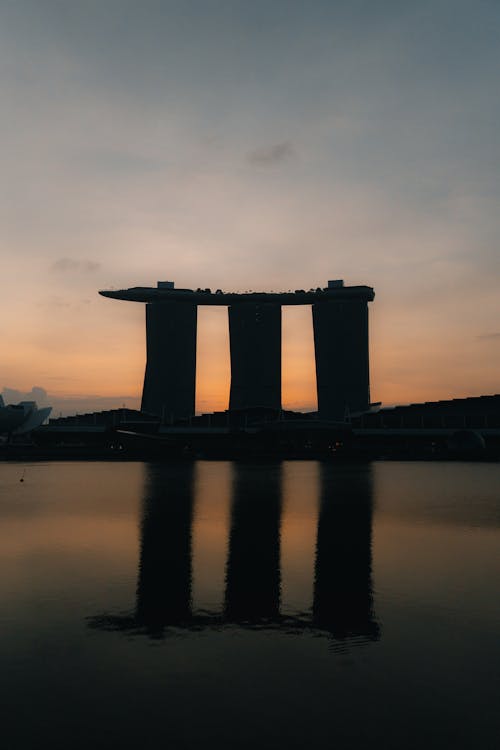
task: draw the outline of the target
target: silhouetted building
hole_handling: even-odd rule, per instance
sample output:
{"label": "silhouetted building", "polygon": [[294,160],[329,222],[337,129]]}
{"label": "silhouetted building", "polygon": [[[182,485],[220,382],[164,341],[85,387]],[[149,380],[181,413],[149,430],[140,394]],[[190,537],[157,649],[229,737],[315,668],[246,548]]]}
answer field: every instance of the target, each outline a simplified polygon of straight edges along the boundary
{"label": "silhouetted building", "polygon": [[146,304],[146,325],[147,359],[141,408],[142,411],[160,416],[167,422],[180,418],[189,418],[195,413],[196,356],[197,306],[184,302],[161,302]]}
{"label": "silhouetted building", "polygon": [[230,410],[262,407],[281,410],[281,306],[312,304],[313,316],[319,418],[326,420],[344,420],[345,416],[369,410],[368,302],[374,299],[373,289],[366,286],[344,287],[343,281],[328,281],[328,287],[284,293],[251,292],[239,293],[205,290],[175,289],[173,282],[158,282],[158,288],[140,287],[116,291],[101,291],[102,296],[146,303],[147,362],[141,410],[160,416],[164,422],[193,416],[195,408],[196,336],[197,305],[227,305],[229,309],[231,368]]}
{"label": "silhouetted building", "polygon": [[368,411],[370,404],[369,367],[368,311],[367,302],[374,297],[368,294],[357,298],[337,299],[319,302],[312,305],[315,352],[318,412],[321,419],[342,420],[353,413]]}
{"label": "silhouetted building", "polygon": [[233,305],[228,308],[230,341],[231,365],[230,410],[264,407],[280,410],[281,406],[281,305],[267,304],[247,304]]}
{"label": "silhouetted building", "polygon": [[353,422],[354,426],[370,428],[395,428],[402,429],[406,428],[435,429],[473,429],[482,431],[486,435],[488,431],[500,428],[500,394],[471,397],[409,404],[383,408],[373,413],[364,415]]}

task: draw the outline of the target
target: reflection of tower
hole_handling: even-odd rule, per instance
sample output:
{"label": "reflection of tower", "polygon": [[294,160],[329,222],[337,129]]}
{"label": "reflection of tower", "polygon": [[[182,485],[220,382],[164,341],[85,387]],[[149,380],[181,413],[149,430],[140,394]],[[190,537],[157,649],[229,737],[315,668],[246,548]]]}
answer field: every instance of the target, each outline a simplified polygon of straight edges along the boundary
{"label": "reflection of tower", "polygon": [[231,365],[230,410],[255,407],[266,407],[278,410],[281,408],[281,306],[277,304],[250,304],[246,303],[228,307],[229,319]]}
{"label": "reflection of tower", "polygon": [[191,417],[195,411],[196,344],[197,322],[197,305],[186,302],[172,302],[152,302],[146,305],[146,328],[147,358],[141,410],[160,416],[165,420]]}
{"label": "reflection of tower", "polygon": [[147,466],[148,475],[146,480],[141,527],[141,541],[136,611],[136,621],[152,630],[161,630],[164,625],[187,622],[191,616],[191,595],[192,573],[191,549],[192,537],[194,464],[187,462],[176,466],[156,464]]}
{"label": "reflection of tower", "polygon": [[313,619],[316,626],[329,630],[337,638],[360,635],[373,639],[378,638],[378,627],[374,619],[372,583],[372,475],[370,466],[341,467],[321,464],[321,492],[317,539],[313,607]]}
{"label": "reflection of tower", "polygon": [[279,614],[280,594],[280,532],[282,497],[282,476],[281,465],[271,465],[265,470],[250,465],[234,464],[232,512],[226,579],[225,604],[225,616],[228,620],[255,622],[277,618]]}

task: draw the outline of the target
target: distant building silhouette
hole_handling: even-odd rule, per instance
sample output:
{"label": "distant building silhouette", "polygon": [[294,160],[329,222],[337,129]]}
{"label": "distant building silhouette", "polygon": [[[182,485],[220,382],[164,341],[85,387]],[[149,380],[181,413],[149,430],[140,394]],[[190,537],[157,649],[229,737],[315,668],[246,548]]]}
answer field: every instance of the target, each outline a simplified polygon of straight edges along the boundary
{"label": "distant building silhouette", "polygon": [[360,297],[345,300],[341,299],[317,303],[312,305],[315,353],[318,411],[321,418],[341,420],[347,415],[368,411],[370,403],[369,365],[368,314],[367,298]]}
{"label": "distant building silhouette", "polygon": [[166,422],[194,415],[195,405],[197,306],[186,302],[160,302],[146,304],[146,329],[147,359],[141,407],[142,411],[160,416]]}
{"label": "distant building silhouette", "polygon": [[101,291],[102,296],[146,303],[147,361],[141,410],[161,417],[165,421],[193,417],[195,409],[196,350],[197,305],[228,305],[231,355],[231,371],[230,410],[264,407],[280,410],[281,406],[281,306],[312,304],[319,419],[343,421],[347,415],[366,412],[370,406],[369,384],[368,303],[374,299],[373,288],[365,286],[344,287],[342,280],[328,281],[328,287],[309,291],[297,290],[293,293],[226,293],[222,291],[175,289],[173,282],[158,282],[158,288],[140,287],[117,291]]}
{"label": "distant building silhouette", "polygon": [[231,364],[230,410],[264,407],[280,410],[281,406],[281,306],[277,304],[245,304],[231,305],[228,309],[229,321]]}

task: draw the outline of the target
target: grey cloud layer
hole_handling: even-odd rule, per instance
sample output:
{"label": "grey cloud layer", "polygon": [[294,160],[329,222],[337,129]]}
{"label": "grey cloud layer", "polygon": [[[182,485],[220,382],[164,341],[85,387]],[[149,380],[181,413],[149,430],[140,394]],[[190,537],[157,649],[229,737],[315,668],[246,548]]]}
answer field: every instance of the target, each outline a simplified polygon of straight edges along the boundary
{"label": "grey cloud layer", "polygon": [[63,272],[80,272],[89,273],[97,271],[101,267],[101,263],[90,260],[81,260],[64,257],[53,262],[50,267],[50,271]]}
{"label": "grey cloud layer", "polygon": [[256,149],[248,154],[248,161],[252,164],[263,166],[273,166],[292,159],[295,155],[295,149],[292,143],[288,141],[282,142]]}
{"label": "grey cloud layer", "polygon": [[494,333],[490,333],[482,334],[477,336],[477,339],[481,341],[500,340],[500,332],[496,332]]}

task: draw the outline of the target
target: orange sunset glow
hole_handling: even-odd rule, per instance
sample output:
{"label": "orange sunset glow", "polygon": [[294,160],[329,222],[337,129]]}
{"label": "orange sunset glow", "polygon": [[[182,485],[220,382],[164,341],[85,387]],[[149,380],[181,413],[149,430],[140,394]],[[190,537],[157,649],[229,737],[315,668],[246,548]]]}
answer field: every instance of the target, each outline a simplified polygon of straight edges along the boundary
{"label": "orange sunset glow", "polygon": [[[36,321],[28,339],[8,337],[9,360],[3,370],[6,386],[14,384],[20,392],[29,392],[33,385],[40,385],[61,401],[61,409],[74,404],[74,411],[83,411],[99,405],[113,399],[116,406],[126,405],[134,409],[139,406],[145,368],[145,330],[143,305],[96,300],[94,307],[99,306],[102,326],[95,318],[89,328],[89,318],[78,313],[77,318],[82,331],[60,319],[52,330],[53,341],[42,336],[43,319]],[[400,319],[384,319],[384,311],[377,311],[379,299],[370,304],[371,400],[389,404],[414,402],[496,392],[498,388],[499,355],[492,346],[496,341],[470,337],[469,351],[474,355],[469,361],[462,350],[462,330],[450,333],[448,320],[436,321],[434,328],[429,314],[422,313],[426,325],[423,329],[421,316],[406,314],[406,329]],[[283,407],[291,409],[313,411],[316,407],[316,386],[311,315],[310,307],[283,307],[282,378]],[[229,341],[226,308],[200,307],[198,317],[197,395],[196,400],[197,412],[227,409],[230,380]],[[44,361],[41,344],[52,353],[49,361]],[[480,355],[489,348],[489,358]]]}

